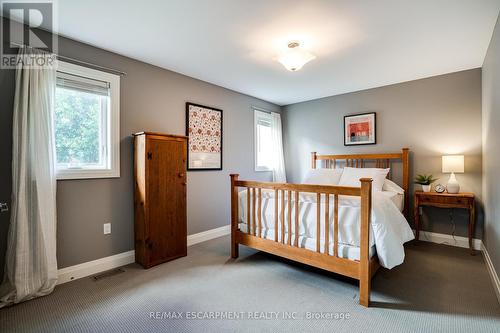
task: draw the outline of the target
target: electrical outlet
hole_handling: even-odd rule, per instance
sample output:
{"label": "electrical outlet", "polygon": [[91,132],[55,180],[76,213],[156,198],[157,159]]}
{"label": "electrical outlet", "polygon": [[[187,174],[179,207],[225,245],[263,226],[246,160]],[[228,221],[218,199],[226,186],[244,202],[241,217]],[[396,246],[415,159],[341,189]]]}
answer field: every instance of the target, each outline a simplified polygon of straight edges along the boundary
{"label": "electrical outlet", "polygon": [[111,234],[111,223],[107,223],[103,224],[103,230],[104,234]]}

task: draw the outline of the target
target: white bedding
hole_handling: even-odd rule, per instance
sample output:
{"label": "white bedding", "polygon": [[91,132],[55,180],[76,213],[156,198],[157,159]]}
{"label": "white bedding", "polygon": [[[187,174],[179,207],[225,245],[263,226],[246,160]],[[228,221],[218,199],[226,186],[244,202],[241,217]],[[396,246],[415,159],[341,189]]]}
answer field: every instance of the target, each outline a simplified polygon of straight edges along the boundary
{"label": "white bedding", "polygon": [[381,191],[380,194],[385,196],[391,200],[393,202],[400,212],[402,212],[404,207],[404,194],[399,193],[391,191]]}
{"label": "white bedding", "polygon": [[[387,268],[392,268],[402,263],[404,259],[404,243],[414,238],[413,233],[398,206],[402,207],[402,195],[394,192],[381,191],[373,193],[372,217],[370,235],[370,247],[375,248],[381,265]],[[342,254],[344,248],[358,248],[357,255],[342,255],[354,260],[359,260],[360,228],[360,201],[359,197],[340,196],[339,201],[339,253]],[[316,238],[316,194],[308,193],[301,193],[299,197],[299,246],[315,250]],[[262,237],[274,239],[274,190],[262,190],[262,226],[263,230]],[[246,190],[239,192],[239,221],[244,225],[241,229],[246,231],[247,206],[246,208],[247,197]],[[331,195],[329,203],[329,225],[330,253],[333,253],[333,213],[334,197]],[[325,209],[324,194],[320,204],[321,212],[321,231],[320,236],[322,247],[324,243],[324,213]],[[285,233],[288,233],[287,226],[288,212],[287,206],[288,198],[285,197]],[[292,197],[292,240],[294,235],[294,201]],[[278,235],[281,236],[281,224],[278,222]],[[281,215],[281,206],[278,211]],[[281,204],[281,198],[277,201]]]}

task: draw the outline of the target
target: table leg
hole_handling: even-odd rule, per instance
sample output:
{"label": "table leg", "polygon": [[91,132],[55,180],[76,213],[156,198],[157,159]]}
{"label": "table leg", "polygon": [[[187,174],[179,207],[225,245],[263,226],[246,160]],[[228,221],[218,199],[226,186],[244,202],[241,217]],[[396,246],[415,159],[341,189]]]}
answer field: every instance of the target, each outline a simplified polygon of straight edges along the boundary
{"label": "table leg", "polygon": [[414,208],[414,213],[415,231],[415,238],[417,242],[419,239],[420,220],[419,207],[418,202]]}
{"label": "table leg", "polygon": [[469,242],[469,246],[471,253],[471,255],[475,255],[475,252],[473,246],[474,231],[475,223],[475,206],[473,202],[469,208],[469,227],[468,234]]}

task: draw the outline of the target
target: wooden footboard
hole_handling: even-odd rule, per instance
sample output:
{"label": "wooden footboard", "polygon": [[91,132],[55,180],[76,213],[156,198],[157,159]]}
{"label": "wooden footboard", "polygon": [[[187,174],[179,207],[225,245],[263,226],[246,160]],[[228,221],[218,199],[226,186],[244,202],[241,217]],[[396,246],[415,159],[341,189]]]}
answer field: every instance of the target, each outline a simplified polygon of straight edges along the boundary
{"label": "wooden footboard", "polygon": [[[372,179],[366,178],[361,179],[361,187],[352,187],[317,185],[261,182],[239,180],[237,174],[231,174],[231,258],[237,258],[239,244],[243,245],[299,262],[340,274],[359,280],[360,292],[359,301],[362,306],[369,306],[370,298],[370,286],[371,278],[379,266],[377,257],[369,258],[369,235],[371,215],[372,196]],[[360,232],[360,260],[356,261],[340,258],[338,251],[338,199],[340,195],[357,196],[361,197]],[[316,228],[316,251],[299,247],[299,217],[299,196],[300,192],[315,193],[317,197]],[[262,238],[262,189],[274,190],[274,240]],[[240,188],[247,188],[247,231],[243,232],[239,229],[238,194]],[[329,201],[334,199],[334,226],[333,253],[329,253],[329,214]],[[324,248],[321,252],[320,236],[322,228],[324,232]],[[325,207],[322,213],[320,203],[323,195],[325,202]],[[288,231],[288,236],[285,240],[285,223]],[[285,221],[285,209],[288,213]],[[287,198],[287,204],[285,208],[285,198]],[[294,214],[294,221],[290,220]]]}

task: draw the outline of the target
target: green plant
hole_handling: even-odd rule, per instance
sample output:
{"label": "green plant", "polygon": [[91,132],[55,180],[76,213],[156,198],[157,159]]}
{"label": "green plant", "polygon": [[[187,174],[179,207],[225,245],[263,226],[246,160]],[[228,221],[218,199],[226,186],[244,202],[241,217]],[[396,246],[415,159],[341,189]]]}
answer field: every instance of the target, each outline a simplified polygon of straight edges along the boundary
{"label": "green plant", "polygon": [[416,184],[425,185],[429,185],[437,180],[438,179],[434,179],[432,175],[421,174],[416,176],[415,181]]}

